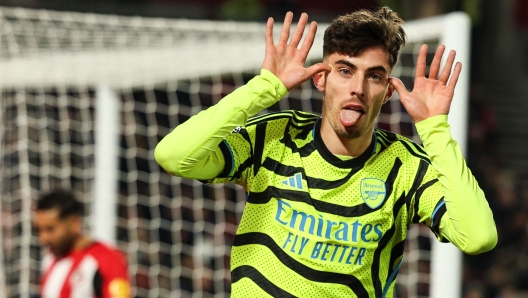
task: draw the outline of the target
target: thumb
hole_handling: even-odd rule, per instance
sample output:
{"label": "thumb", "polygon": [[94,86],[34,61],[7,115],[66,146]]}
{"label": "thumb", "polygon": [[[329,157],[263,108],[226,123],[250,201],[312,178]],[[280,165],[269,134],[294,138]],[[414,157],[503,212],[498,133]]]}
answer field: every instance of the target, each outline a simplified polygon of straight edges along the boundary
{"label": "thumb", "polygon": [[328,65],[324,63],[318,63],[311,66],[306,69],[306,75],[309,77],[311,77],[318,73],[323,72],[327,72],[331,71],[331,67]]}
{"label": "thumb", "polygon": [[399,79],[394,77],[390,77],[388,82],[394,87],[400,98],[405,97],[405,95],[409,93],[406,88],[402,81]]}

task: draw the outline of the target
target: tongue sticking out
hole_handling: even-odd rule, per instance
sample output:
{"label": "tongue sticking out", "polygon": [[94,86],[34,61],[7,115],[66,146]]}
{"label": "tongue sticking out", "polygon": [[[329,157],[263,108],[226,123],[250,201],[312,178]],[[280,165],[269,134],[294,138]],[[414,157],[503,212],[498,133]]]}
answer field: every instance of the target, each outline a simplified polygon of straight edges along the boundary
{"label": "tongue sticking out", "polygon": [[342,109],[340,113],[340,120],[342,124],[343,125],[347,127],[348,126],[352,126],[356,124],[358,120],[363,114],[363,112],[355,110],[347,109]]}

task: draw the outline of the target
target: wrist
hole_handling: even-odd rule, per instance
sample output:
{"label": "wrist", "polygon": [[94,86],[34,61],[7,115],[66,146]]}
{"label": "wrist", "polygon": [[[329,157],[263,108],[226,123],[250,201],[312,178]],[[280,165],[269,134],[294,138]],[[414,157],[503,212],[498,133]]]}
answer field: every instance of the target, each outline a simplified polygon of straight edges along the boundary
{"label": "wrist", "polygon": [[271,83],[276,90],[279,95],[280,93],[280,98],[288,93],[288,90],[282,81],[273,73],[270,70],[262,68],[264,69],[261,69],[260,76],[267,81]]}

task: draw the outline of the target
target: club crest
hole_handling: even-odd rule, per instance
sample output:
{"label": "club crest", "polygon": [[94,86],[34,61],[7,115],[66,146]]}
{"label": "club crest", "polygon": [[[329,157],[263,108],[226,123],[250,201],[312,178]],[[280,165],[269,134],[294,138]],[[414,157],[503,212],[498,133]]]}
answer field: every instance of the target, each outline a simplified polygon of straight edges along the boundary
{"label": "club crest", "polygon": [[372,209],[374,209],[381,205],[385,199],[386,195],[386,186],[384,181],[380,179],[374,178],[365,178],[361,180],[361,184],[360,188],[361,196],[365,203]]}

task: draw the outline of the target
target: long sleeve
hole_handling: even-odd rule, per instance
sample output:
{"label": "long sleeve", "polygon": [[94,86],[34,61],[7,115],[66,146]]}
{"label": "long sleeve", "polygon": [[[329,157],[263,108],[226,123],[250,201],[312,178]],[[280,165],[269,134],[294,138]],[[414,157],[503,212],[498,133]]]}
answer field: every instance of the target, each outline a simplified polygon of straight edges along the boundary
{"label": "long sleeve", "polygon": [[260,75],[255,77],[246,84],[225,97],[217,104],[199,113],[177,127],[160,141],[156,148],[154,153],[156,161],[168,172],[172,175],[196,179],[211,179],[219,175],[224,169],[225,164],[224,155],[219,145],[236,127],[245,125],[248,118],[275,103],[286,94],[287,90],[279,79],[269,71],[262,69]]}
{"label": "long sleeve", "polygon": [[497,233],[493,216],[483,192],[466,164],[459,146],[450,133],[450,127],[447,121],[447,115],[439,115],[416,123],[416,127],[432,165],[438,173],[438,178],[443,188],[446,212],[440,223],[440,233],[448,239],[461,250],[469,254],[477,254],[491,250],[497,244]]}

